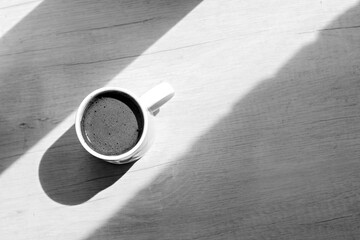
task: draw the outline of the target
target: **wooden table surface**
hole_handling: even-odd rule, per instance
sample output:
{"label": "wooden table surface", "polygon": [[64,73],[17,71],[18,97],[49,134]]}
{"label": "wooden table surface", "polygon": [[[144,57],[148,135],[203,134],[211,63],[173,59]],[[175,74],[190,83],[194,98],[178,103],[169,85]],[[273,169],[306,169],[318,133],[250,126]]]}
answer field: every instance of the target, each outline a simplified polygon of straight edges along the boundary
{"label": "wooden table surface", "polygon": [[[342,239],[360,239],[360,5],[356,0],[302,0],[241,1],[237,0],[77,0],[0,0],[0,240],[39,240],[192,239]],[[176,91],[175,97],[163,107],[157,116],[157,138],[150,151],[140,160],[132,164],[113,165],[91,157],[78,142],[74,128],[74,114],[82,99],[91,91],[103,86],[122,86],[140,95],[163,80],[172,84]]]}

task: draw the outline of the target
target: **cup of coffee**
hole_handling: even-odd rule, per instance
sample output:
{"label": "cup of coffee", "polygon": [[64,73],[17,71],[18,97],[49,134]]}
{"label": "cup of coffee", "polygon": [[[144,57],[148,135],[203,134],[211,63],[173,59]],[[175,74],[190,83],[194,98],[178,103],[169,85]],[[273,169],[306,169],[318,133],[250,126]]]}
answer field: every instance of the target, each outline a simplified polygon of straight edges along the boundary
{"label": "cup of coffee", "polygon": [[154,115],[159,109],[164,104],[173,97],[174,91],[170,84],[163,82],[151,89],[139,98],[128,90],[115,87],[106,87],[98,89],[90,93],[81,103],[76,114],[75,126],[77,137],[84,148],[91,154],[96,157],[115,164],[121,164],[131,162],[140,159],[149,148],[154,138]]}

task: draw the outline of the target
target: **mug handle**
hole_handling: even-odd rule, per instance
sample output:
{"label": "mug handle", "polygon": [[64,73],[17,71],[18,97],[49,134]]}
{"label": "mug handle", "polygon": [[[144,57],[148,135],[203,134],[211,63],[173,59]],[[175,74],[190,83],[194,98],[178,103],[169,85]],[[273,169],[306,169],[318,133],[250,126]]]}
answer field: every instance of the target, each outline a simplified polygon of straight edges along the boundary
{"label": "mug handle", "polygon": [[149,90],[140,97],[140,99],[141,103],[145,105],[149,111],[153,114],[164,104],[168,101],[173,97],[175,93],[173,88],[170,84],[166,82],[163,82]]}

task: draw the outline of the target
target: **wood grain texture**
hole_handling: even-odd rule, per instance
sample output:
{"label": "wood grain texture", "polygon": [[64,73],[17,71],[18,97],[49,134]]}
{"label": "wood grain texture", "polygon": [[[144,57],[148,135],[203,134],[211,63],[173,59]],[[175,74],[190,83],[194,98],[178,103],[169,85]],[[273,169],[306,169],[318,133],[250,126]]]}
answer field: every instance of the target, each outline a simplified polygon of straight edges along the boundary
{"label": "wood grain texture", "polygon": [[[173,0],[125,1],[106,0],[58,1],[49,0],[29,2],[18,0],[11,3],[0,1],[0,19],[5,22],[1,30],[0,53],[0,239],[72,239],[76,240],[121,239],[357,239],[360,234],[360,111],[359,107],[360,77],[360,5],[355,1],[292,1],[278,0],[266,1]],[[157,139],[146,157],[132,164],[115,166],[93,158],[83,150],[76,137],[73,124],[76,107],[90,91],[105,85],[126,87],[140,95],[160,81],[169,81],[176,90],[176,95],[157,115]]]}

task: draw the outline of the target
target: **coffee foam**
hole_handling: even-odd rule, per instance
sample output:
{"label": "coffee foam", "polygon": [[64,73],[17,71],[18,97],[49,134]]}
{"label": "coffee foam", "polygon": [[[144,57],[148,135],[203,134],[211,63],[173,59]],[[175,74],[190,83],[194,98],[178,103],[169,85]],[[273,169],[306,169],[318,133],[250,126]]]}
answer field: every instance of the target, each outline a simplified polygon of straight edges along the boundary
{"label": "coffee foam", "polygon": [[[96,98],[89,104],[84,114],[82,122],[82,127],[85,140],[92,149],[99,153],[106,155],[119,155],[129,150],[134,147],[140,138],[142,129],[142,123],[137,116],[140,112],[139,107],[129,100],[129,99],[105,95]],[[134,113],[134,109],[137,114]]]}

